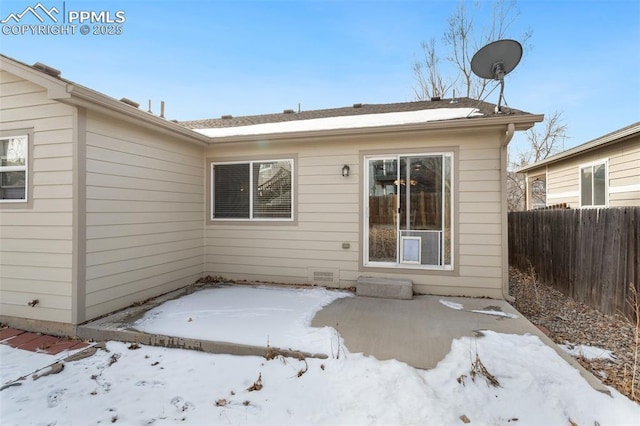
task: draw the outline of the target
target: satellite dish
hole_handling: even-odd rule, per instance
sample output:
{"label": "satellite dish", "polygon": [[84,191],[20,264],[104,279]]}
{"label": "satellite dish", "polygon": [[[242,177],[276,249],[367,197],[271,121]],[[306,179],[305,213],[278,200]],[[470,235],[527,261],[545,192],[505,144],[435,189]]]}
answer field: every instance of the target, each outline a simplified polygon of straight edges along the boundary
{"label": "satellite dish", "polygon": [[503,98],[504,84],[504,76],[511,72],[519,63],[521,59],[523,51],[522,46],[519,42],[509,39],[503,39],[487,44],[475,53],[471,61],[471,69],[478,77],[486,79],[493,79],[499,81],[501,85],[501,89],[497,107],[497,112],[501,111],[500,105]]}

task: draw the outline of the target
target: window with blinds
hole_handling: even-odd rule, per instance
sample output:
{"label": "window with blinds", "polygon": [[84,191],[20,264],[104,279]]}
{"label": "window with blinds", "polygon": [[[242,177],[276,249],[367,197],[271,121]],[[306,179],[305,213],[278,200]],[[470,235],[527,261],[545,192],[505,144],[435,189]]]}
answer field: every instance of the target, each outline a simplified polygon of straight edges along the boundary
{"label": "window with blinds", "polygon": [[231,163],[212,163],[212,220],[223,219],[248,220],[292,220],[292,181],[293,159],[283,160],[255,161]]}

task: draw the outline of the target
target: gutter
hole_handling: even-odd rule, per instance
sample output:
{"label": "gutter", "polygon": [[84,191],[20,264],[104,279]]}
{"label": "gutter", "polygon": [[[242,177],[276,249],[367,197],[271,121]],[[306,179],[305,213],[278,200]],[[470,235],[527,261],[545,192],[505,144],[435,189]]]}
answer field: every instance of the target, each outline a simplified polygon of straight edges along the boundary
{"label": "gutter", "polygon": [[505,125],[512,125],[515,130],[526,130],[532,127],[532,123],[539,122],[544,119],[544,115],[525,114],[516,116],[482,117],[467,119],[444,120],[418,123],[354,128],[342,128],[281,133],[273,133],[242,135],[218,137],[208,137],[211,145],[245,142],[270,141],[315,138],[340,136],[376,134],[381,135],[402,132],[433,130],[461,130],[471,128],[501,128]]}
{"label": "gutter", "polygon": [[516,300],[509,293],[509,282],[508,247],[508,215],[507,192],[507,185],[506,176],[508,153],[507,148],[515,133],[515,127],[514,123],[508,123],[506,129],[504,139],[501,144],[500,156],[501,164],[501,169],[505,171],[505,175],[501,178],[502,206],[502,257],[503,261],[502,280],[502,297],[511,304]]}

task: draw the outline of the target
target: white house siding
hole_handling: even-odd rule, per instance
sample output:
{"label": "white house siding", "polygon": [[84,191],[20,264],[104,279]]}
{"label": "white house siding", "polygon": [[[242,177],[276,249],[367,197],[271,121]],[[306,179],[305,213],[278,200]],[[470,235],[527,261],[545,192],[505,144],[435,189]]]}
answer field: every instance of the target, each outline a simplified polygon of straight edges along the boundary
{"label": "white house siding", "polygon": [[144,128],[89,112],[86,127],[86,320],[136,302],[195,282],[203,273],[203,251],[204,189],[203,148]]}
{"label": "white house siding", "polygon": [[[29,204],[0,204],[0,317],[12,317],[66,323],[72,322],[73,228],[73,150],[75,109],[48,99],[44,88],[4,71],[0,71],[0,131],[26,130],[32,132],[29,172],[32,184],[29,188]],[[40,302],[34,307],[27,306],[34,298]]]}
{"label": "white house siding", "polygon": [[[475,295],[502,297],[502,267],[501,182],[499,132],[484,133],[476,132],[428,132],[388,136],[356,136],[272,142],[268,145],[248,143],[221,144],[207,149],[208,162],[259,157],[286,158],[296,155],[297,185],[296,190],[297,222],[285,224],[210,222],[206,227],[206,272],[224,277],[243,280],[317,284],[346,287],[354,285],[359,276],[408,278],[414,282],[414,291],[421,293]],[[413,152],[417,153],[454,151],[454,180],[455,232],[458,243],[454,245],[455,271],[433,271],[362,267],[362,246],[363,216],[361,208],[363,198],[362,167],[364,155],[375,154]],[[350,165],[350,177],[340,176],[343,164]],[[350,244],[348,249],[342,248],[344,242]]]}
{"label": "white house siding", "polygon": [[624,143],[622,142],[614,154],[613,152],[609,160],[609,204],[611,207],[624,206],[640,206],[640,136],[636,136],[635,138]]}
{"label": "white house siding", "polygon": [[[579,169],[581,165],[601,160],[608,160],[609,207],[634,206],[640,206],[640,137],[636,137],[629,140],[609,145],[599,149],[556,163],[549,164],[547,170],[547,205],[566,203],[573,208],[579,208]],[[533,170],[527,174],[534,174]]]}

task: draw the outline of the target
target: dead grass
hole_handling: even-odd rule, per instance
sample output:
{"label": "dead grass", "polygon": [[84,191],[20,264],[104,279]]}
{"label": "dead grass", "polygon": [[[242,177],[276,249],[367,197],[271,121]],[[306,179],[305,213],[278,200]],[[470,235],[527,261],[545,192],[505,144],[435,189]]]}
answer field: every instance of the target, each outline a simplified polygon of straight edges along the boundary
{"label": "dead grass", "polygon": [[369,258],[377,260],[392,259],[396,259],[396,232],[395,228],[371,228],[369,232]]}
{"label": "dead grass", "polygon": [[251,392],[254,391],[260,391],[263,387],[261,373],[259,373],[259,375],[256,381],[248,388],[247,387],[247,391]]}
{"label": "dead grass", "polygon": [[335,331],[336,341],[336,349],[334,353],[333,340],[333,339],[330,341],[332,358],[337,359],[341,358],[340,357],[341,351],[344,355],[344,349],[342,348],[341,341],[341,337],[339,331],[339,325],[340,324],[336,323]]}
{"label": "dead grass", "polygon": [[628,304],[630,305],[632,314],[629,319],[634,326],[633,347],[633,364],[629,369],[625,368],[622,380],[622,386],[629,395],[632,400],[640,401],[640,395],[638,391],[638,376],[639,370],[638,366],[640,343],[640,300],[637,289],[633,283],[629,283],[629,287]]}
{"label": "dead grass", "polygon": [[480,358],[478,353],[476,352],[475,356],[475,360],[472,362],[470,375],[472,380],[475,381],[476,377],[484,377],[489,385],[496,387],[500,387],[499,381],[490,373],[482,362]]}
{"label": "dead grass", "polygon": [[633,401],[640,402],[640,301],[635,287],[631,284],[628,303],[632,306],[632,316],[606,315],[587,305],[566,296],[557,290],[538,281],[535,272],[531,269],[525,273],[510,268],[510,292],[515,298],[514,306],[534,324],[543,329],[556,344],[580,344],[599,347],[611,351],[618,360],[575,358],[578,362],[606,385],[613,387]]}
{"label": "dead grass", "polygon": [[542,310],[541,291],[542,293],[541,285],[538,280],[533,266],[530,265],[529,270],[524,273],[513,269],[511,273],[515,275],[517,280],[522,284],[521,288],[517,296],[517,301],[518,309],[524,316],[534,316],[539,314]]}
{"label": "dead grass", "polygon": [[[472,381],[476,382],[476,378],[484,377],[486,380],[489,386],[497,387],[501,387],[499,382],[495,376],[491,374],[483,363],[476,349],[475,354],[475,359],[471,363],[469,375]],[[463,374],[456,379],[459,384],[465,386],[465,381],[468,376]]]}

